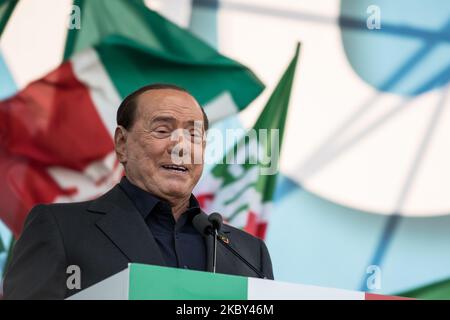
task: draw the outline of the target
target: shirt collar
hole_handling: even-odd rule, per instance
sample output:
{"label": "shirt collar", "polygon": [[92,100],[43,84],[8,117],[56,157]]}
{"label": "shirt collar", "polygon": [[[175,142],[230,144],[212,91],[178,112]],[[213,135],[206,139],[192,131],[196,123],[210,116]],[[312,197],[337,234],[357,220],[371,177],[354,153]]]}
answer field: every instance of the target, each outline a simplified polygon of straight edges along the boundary
{"label": "shirt collar", "polygon": [[[145,220],[149,214],[155,207],[159,202],[166,203],[166,202],[130,182],[124,175],[119,184],[120,186],[125,192],[135,205],[139,212],[140,212]],[[191,194],[188,207],[187,212],[197,212],[200,208],[199,202],[193,194]]]}

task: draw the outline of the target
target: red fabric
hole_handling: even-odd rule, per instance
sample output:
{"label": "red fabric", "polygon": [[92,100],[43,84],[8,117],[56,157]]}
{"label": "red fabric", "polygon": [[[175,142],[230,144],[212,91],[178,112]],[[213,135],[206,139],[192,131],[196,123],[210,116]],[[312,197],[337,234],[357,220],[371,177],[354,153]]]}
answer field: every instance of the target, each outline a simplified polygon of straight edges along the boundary
{"label": "red fabric", "polygon": [[198,201],[201,208],[206,208],[208,207],[210,202],[212,202],[214,198],[214,194],[210,193],[206,193],[198,195],[196,197]]}
{"label": "red fabric", "polygon": [[396,296],[382,295],[369,293],[365,293],[365,300],[414,300],[416,299],[411,298]]}
{"label": "red fabric", "polygon": [[4,183],[0,184],[0,217],[16,236],[20,234],[26,214],[35,204],[52,202],[59,195],[69,195],[77,191],[61,188],[48,173],[48,167],[57,166],[81,171],[89,164],[104,157],[113,150],[113,141],[102,122],[86,87],[76,79],[71,64],[67,62],[43,78],[30,84],[16,95],[6,100],[0,102],[0,174]]}
{"label": "red fabric", "polygon": [[[263,221],[259,221],[258,215],[250,211],[248,213],[246,226],[244,228],[245,231],[259,238],[264,239],[266,234],[267,226],[267,222]],[[197,199],[199,203],[202,208],[208,208],[211,202],[213,202],[215,195],[212,193],[204,193],[196,195]],[[224,223],[228,223],[226,220]]]}
{"label": "red fabric", "polygon": [[247,232],[253,235],[262,239],[264,239],[266,233],[267,227],[267,222],[260,221],[258,215],[251,211],[248,214],[246,227],[243,229]]}

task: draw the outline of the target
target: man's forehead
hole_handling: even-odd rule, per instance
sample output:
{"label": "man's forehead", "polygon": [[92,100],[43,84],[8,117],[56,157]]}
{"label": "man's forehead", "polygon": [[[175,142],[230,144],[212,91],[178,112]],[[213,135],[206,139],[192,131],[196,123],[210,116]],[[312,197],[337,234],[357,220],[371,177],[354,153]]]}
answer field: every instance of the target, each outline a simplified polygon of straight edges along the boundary
{"label": "man's forehead", "polygon": [[202,118],[202,113],[200,105],[197,102],[189,93],[173,89],[157,89],[155,90],[150,90],[141,94],[138,98],[138,107],[141,111],[141,115],[145,115],[153,117],[155,113],[161,114],[163,113],[169,116],[173,116],[179,114],[197,118]]}
{"label": "man's forehead", "polygon": [[180,121],[181,120],[185,123],[187,124],[194,125],[197,121],[204,122],[199,119],[195,119],[188,117],[184,118],[184,119],[180,119],[177,117],[167,113],[159,113],[150,118],[150,123],[156,123],[160,122],[165,123],[175,123]]}

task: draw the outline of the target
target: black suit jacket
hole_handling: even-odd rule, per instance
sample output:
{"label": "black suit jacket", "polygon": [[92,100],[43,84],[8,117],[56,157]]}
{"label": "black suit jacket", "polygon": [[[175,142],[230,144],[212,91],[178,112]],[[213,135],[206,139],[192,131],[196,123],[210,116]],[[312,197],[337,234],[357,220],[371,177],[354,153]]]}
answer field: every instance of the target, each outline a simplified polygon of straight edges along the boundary
{"label": "black suit jacket", "polygon": [[[69,290],[66,283],[70,274],[66,273],[68,266],[75,265],[81,269],[81,290],[86,288],[126,268],[130,262],[165,266],[165,262],[152,234],[141,215],[120,187],[118,185],[96,200],[78,203],[41,205],[34,207],[27,217],[22,234],[15,245],[11,260],[7,267],[4,282],[4,299],[63,299],[79,291],[75,289]],[[269,278],[273,279],[272,265],[268,251],[263,241],[247,233],[225,224],[222,231],[229,240],[231,246]],[[228,274],[256,277],[255,273],[218,243],[217,256],[217,272]],[[212,236],[205,238],[207,251],[208,271],[212,268]]]}

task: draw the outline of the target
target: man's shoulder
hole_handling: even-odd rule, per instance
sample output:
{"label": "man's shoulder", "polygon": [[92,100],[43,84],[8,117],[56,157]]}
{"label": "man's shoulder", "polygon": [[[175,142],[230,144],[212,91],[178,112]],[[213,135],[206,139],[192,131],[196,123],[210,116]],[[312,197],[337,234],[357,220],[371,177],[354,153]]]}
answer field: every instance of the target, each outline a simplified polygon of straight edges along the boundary
{"label": "man's shoulder", "polygon": [[83,210],[87,210],[96,199],[92,199],[92,200],[76,202],[65,203],[63,202],[44,204],[39,204],[37,205],[32,209],[40,211],[45,211],[59,213],[69,212]]}
{"label": "man's shoulder", "polygon": [[90,200],[75,202],[60,202],[45,204],[39,204],[33,207],[30,213],[37,215],[48,213],[55,215],[58,218],[62,218],[83,212],[91,211],[95,212],[97,208],[104,207],[104,203],[108,203],[114,199],[114,195],[117,191],[117,185],[102,195],[96,198]]}
{"label": "man's shoulder", "polygon": [[95,200],[88,201],[67,203],[61,203],[39,204],[33,207],[29,213],[26,220],[25,224],[30,223],[34,221],[50,221],[59,222],[58,225],[62,224],[70,224],[76,220],[80,220],[85,215],[82,213],[87,213],[90,206]]}
{"label": "man's shoulder", "polygon": [[262,241],[260,238],[256,237],[245,231],[232,226],[228,224],[224,224],[221,231],[226,235],[224,236],[229,235],[232,240],[237,240],[243,243],[245,243],[253,245],[260,245]]}

